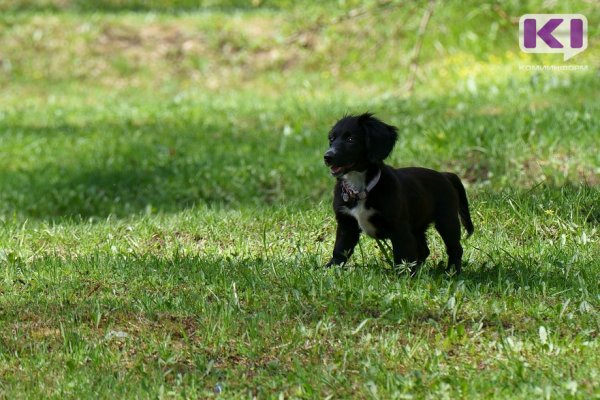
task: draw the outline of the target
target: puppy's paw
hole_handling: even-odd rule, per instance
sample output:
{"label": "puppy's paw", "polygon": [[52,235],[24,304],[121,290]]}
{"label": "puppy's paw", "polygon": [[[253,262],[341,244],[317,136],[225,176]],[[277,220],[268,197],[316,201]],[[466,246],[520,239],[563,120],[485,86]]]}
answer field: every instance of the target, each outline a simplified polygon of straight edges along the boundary
{"label": "puppy's paw", "polygon": [[333,257],[326,265],[325,263],[325,268],[328,268],[338,266],[344,266],[346,262],[346,260],[338,260],[334,258]]}

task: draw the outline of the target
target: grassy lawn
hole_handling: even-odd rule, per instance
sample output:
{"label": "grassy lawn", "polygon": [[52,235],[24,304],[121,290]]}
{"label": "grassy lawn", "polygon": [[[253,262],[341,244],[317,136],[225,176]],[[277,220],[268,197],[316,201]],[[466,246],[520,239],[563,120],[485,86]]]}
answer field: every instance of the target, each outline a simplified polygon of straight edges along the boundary
{"label": "grassy lawn", "polygon": [[[8,0],[0,5],[0,398],[436,398],[600,398],[600,74],[599,8],[587,1],[559,2],[438,2],[422,40],[414,91],[406,88],[412,56],[426,2],[330,2],[154,1]],[[329,127],[344,113],[368,111],[399,127],[400,139],[388,162],[398,166],[417,165],[456,172],[465,180],[476,233],[464,242],[463,275],[447,277],[438,266],[446,257],[441,239],[431,231],[431,256],[417,277],[411,278],[392,271],[372,239],[364,237],[349,267],[324,269],[333,247],[335,223],[330,204],[333,182],[322,162]],[[559,55],[528,55],[518,51],[518,17],[524,13],[585,13],[589,22],[589,49],[565,63]],[[588,65],[587,71],[527,71],[518,66],[535,65]]]}

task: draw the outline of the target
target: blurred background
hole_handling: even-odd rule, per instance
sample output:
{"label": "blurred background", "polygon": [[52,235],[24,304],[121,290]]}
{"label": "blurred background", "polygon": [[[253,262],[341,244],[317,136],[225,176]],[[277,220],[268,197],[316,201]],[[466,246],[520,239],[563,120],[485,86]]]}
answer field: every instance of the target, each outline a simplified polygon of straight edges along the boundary
{"label": "blurred background", "polygon": [[[597,1],[379,1],[105,0],[4,0],[0,4],[0,215],[34,219],[87,218],[176,211],[200,204],[223,207],[295,205],[301,209],[329,199],[332,181],[322,163],[328,129],[342,114],[370,111],[400,128],[400,140],[389,162],[395,165],[418,165],[455,171],[465,179],[471,191],[527,189],[541,185],[600,185],[598,102],[600,57],[598,31],[600,8]],[[533,55],[520,52],[518,41],[518,20],[523,13],[584,13],[589,21],[589,48],[565,63],[560,55]],[[573,71],[537,71],[522,67],[529,65],[580,65],[586,68]]]}

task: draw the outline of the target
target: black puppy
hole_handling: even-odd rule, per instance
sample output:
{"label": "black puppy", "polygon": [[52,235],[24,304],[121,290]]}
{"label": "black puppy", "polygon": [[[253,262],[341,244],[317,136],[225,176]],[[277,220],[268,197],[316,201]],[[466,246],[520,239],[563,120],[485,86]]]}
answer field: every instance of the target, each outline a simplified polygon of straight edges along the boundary
{"label": "black puppy", "polygon": [[376,239],[391,239],[395,265],[404,262],[413,263],[412,273],[430,255],[424,232],[432,222],[445,243],[449,259],[448,268],[454,266],[456,273],[460,273],[463,250],[460,243],[461,234],[459,217],[470,236],[474,229],[471,219],[465,190],[458,176],[452,173],[442,173],[429,169],[413,167],[395,169],[384,164],[383,160],[390,154],[397,139],[397,128],[382,122],[369,113],[358,116],[345,116],[334,125],[329,134],[330,147],[324,155],[325,163],[337,180],[334,191],[333,206],[338,224],[333,255],[327,266],[347,262],[358,242],[361,230]]}

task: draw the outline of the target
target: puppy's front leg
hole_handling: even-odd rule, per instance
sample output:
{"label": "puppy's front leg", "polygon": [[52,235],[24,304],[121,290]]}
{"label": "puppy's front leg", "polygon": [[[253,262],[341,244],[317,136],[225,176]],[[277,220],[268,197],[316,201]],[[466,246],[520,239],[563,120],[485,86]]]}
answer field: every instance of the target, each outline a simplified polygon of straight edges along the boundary
{"label": "puppy's front leg", "polygon": [[[417,263],[417,241],[407,225],[402,225],[396,229],[391,238],[393,248],[394,260],[395,265],[399,265],[405,262],[410,263]],[[411,268],[411,273],[416,273],[416,265]]]}
{"label": "puppy's front leg", "polygon": [[332,258],[326,265],[327,267],[340,264],[345,263],[351,255],[359,239],[360,233],[360,229],[357,222],[353,217],[342,214],[336,215],[338,226],[337,224],[336,239]]}

